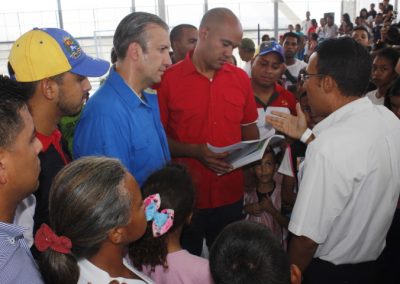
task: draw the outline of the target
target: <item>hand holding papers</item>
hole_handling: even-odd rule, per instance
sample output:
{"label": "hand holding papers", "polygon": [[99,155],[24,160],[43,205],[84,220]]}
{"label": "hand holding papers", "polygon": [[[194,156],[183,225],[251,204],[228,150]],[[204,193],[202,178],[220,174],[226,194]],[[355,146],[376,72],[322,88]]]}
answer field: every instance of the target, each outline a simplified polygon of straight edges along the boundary
{"label": "hand holding papers", "polygon": [[223,160],[228,163],[232,165],[233,169],[239,168],[243,166],[251,163],[261,159],[268,145],[272,147],[277,146],[278,142],[283,141],[284,136],[280,135],[275,135],[275,130],[271,129],[264,137],[258,140],[244,141],[229,146],[223,147],[217,147],[207,144],[208,148],[215,153],[223,153],[225,152],[230,154]]}

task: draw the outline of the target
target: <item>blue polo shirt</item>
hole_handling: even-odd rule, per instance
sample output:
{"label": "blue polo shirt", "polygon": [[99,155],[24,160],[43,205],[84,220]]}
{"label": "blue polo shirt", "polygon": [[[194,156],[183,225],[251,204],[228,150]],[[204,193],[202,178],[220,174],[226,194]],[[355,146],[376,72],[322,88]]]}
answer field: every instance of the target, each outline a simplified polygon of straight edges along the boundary
{"label": "blue polo shirt", "polygon": [[143,96],[141,100],[112,67],[109,76],[101,87],[90,99],[84,109],[74,135],[73,150],[75,158],[86,156],[106,156],[118,158],[136,179],[141,186],[149,175],[164,166],[170,159],[169,149],[164,129],[161,123],[159,109],[156,95],[143,91]]}

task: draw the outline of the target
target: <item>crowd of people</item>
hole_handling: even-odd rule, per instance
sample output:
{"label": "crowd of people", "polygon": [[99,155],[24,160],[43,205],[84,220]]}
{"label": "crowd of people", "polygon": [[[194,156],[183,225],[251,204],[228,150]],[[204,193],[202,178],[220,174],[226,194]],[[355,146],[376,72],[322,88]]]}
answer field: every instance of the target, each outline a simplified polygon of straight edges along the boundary
{"label": "crowd of people", "polygon": [[[144,12],[132,12],[122,19],[115,31],[110,63],[87,55],[73,36],[59,28],[36,28],[25,33],[14,42],[9,55],[8,74],[0,77],[0,283],[196,283],[359,284],[397,283],[396,269],[400,263],[400,181],[397,175],[400,170],[400,53],[395,47],[399,30],[393,20],[395,14],[388,0],[383,0],[378,11],[362,9],[354,27],[348,14],[343,15],[341,27],[335,26],[332,14],[318,22],[307,12],[305,22],[291,27],[278,41],[265,36],[259,46],[243,35],[242,23],[228,8],[214,8],[205,13],[198,27],[183,23],[171,29],[159,16]],[[227,160],[229,152],[213,152],[209,146],[224,147],[244,141],[264,140],[276,132],[285,136],[284,142],[267,146],[260,159],[235,170]],[[90,85],[88,78],[108,74],[98,90],[89,98]],[[243,69],[236,67],[233,51],[236,47],[245,65]]]}

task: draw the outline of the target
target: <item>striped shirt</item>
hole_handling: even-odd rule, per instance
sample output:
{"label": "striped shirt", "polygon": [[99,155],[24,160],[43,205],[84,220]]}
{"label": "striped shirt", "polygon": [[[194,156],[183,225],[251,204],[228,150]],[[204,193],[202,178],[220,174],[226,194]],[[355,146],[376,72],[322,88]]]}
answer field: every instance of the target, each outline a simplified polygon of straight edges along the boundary
{"label": "striped shirt", "polygon": [[43,281],[36,264],[31,254],[23,235],[24,229],[23,227],[11,224],[0,222],[0,284],[7,284],[9,283],[16,284],[22,283],[29,284],[43,283]]}

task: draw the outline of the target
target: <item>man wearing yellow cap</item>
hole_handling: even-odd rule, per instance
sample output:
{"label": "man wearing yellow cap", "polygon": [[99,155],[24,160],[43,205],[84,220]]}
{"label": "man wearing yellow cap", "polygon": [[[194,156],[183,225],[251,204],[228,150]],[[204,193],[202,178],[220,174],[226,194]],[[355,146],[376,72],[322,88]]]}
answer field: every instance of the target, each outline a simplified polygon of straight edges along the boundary
{"label": "man wearing yellow cap", "polygon": [[34,232],[43,223],[48,223],[48,196],[53,178],[63,166],[71,160],[62,139],[61,134],[57,127],[61,116],[73,115],[79,113],[84,102],[85,94],[92,88],[87,77],[96,77],[104,75],[108,71],[109,63],[105,61],[92,58],[85,54],[77,41],[68,33],[62,29],[52,28],[40,29],[36,28],[19,37],[13,45],[9,57],[9,74],[26,89],[25,95],[28,100],[28,104],[36,129],[36,137],[43,143],[43,148],[39,156],[42,168],[39,180],[40,184],[38,189],[35,193],[36,203],[32,196],[25,200],[25,207],[17,215],[17,222],[28,227],[32,226],[30,212],[34,212]]}

